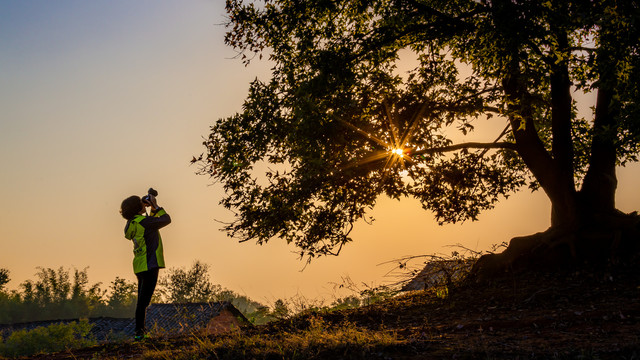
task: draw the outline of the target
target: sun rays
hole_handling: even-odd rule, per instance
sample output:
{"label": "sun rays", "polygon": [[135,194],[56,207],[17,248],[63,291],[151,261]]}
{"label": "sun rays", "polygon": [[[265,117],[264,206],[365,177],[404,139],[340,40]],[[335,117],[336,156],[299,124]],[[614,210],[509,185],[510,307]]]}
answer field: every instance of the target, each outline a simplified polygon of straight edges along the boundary
{"label": "sun rays", "polygon": [[406,172],[406,164],[414,161],[410,154],[416,150],[411,144],[417,128],[420,118],[424,115],[425,106],[421,105],[417,112],[414,114],[408,126],[401,135],[397,124],[388,104],[384,102],[384,124],[386,128],[380,130],[381,135],[376,135],[362,129],[344,120],[338,119],[342,124],[384,148],[384,150],[379,150],[373,151],[362,158],[351,162],[341,167],[342,170],[380,161],[386,159],[382,168],[382,172],[385,177],[390,170],[399,166],[403,172]]}

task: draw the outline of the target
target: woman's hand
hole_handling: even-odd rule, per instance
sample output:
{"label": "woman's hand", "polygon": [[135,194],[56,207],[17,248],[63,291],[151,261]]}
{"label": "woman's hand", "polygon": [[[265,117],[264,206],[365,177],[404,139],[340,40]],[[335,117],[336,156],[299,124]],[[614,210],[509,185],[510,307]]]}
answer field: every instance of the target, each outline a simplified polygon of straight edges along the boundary
{"label": "woman's hand", "polygon": [[151,205],[154,209],[158,209],[160,207],[157,205],[157,201],[155,196],[153,195],[149,195],[149,199],[150,207]]}

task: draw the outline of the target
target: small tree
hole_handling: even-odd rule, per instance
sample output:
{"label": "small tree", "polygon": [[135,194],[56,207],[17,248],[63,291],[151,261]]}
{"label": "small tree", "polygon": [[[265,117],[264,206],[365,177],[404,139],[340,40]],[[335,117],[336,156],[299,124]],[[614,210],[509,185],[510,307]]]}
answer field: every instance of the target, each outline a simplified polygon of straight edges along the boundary
{"label": "small tree", "polygon": [[111,282],[110,287],[110,293],[107,299],[106,305],[106,311],[110,316],[127,317],[132,315],[135,308],[137,296],[137,285],[120,277],[116,277],[114,281]]}
{"label": "small tree", "polygon": [[188,302],[203,302],[215,300],[215,295],[221,291],[220,285],[215,285],[210,282],[209,273],[209,265],[196,260],[189,271],[182,268],[170,268],[167,274],[160,279],[159,284],[161,288],[160,291],[163,295],[164,301],[169,302],[181,303]]}
{"label": "small tree", "polygon": [[273,317],[277,319],[284,319],[288,318],[291,314],[291,310],[290,310],[288,305],[287,302],[281,299],[277,299],[274,303],[273,308],[270,314]]}
{"label": "small tree", "polygon": [[97,283],[89,286],[87,267],[81,271],[74,269],[74,277],[68,307],[70,308],[70,312],[76,312],[80,314],[86,314],[81,316],[90,316],[104,304],[103,300],[106,290],[101,290],[101,283]]}
{"label": "small tree", "polygon": [[0,324],[10,323],[13,322],[14,315],[16,306],[19,302],[19,297],[14,293],[9,292],[4,290],[5,285],[10,281],[9,274],[10,273],[8,269],[1,268],[0,271]]}

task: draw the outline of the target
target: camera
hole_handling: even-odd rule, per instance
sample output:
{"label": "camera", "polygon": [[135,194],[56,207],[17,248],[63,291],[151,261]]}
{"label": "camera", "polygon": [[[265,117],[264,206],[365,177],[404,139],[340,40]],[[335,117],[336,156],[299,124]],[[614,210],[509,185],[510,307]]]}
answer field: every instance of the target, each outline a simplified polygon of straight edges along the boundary
{"label": "camera", "polygon": [[154,189],[153,188],[149,188],[148,192],[149,193],[141,198],[144,203],[151,205],[150,198],[152,196],[156,197],[157,195],[158,197],[158,192]]}

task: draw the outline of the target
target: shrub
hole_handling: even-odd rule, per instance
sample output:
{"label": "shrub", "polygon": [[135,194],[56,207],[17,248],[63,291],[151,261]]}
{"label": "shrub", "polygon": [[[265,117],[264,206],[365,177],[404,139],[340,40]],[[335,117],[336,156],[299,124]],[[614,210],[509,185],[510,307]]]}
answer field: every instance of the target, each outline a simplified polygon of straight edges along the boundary
{"label": "shrub", "polygon": [[92,325],[86,320],[81,320],[78,322],[73,322],[66,324],[53,324],[46,327],[39,327],[32,330],[19,330],[14,332],[4,341],[0,342],[0,355],[10,357],[27,356],[40,353],[47,353],[89,346],[98,343],[90,337],[90,332]]}

